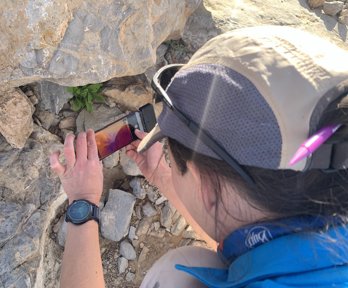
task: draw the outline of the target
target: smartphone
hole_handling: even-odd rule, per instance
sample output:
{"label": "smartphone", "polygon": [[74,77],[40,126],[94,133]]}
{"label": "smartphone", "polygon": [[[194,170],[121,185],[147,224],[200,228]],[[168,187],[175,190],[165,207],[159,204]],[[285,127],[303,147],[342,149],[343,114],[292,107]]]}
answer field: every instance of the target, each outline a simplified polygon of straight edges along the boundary
{"label": "smartphone", "polygon": [[148,132],[152,130],[156,123],[156,119],[153,107],[151,104],[147,104],[139,108],[139,111],[133,112],[116,121],[97,131],[95,135],[98,151],[100,161],[115,152],[126,146],[135,140],[138,139],[134,132],[136,128],[142,131]]}

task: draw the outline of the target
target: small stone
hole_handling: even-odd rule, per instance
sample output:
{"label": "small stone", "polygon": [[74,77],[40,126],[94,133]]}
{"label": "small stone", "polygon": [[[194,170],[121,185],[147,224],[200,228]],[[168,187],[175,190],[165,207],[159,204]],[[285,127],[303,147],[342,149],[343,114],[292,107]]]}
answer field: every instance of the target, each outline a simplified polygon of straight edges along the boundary
{"label": "small stone", "polygon": [[324,5],[325,1],[326,0],[308,0],[308,4],[312,10],[313,9],[318,8]]}
{"label": "small stone", "polygon": [[113,241],[119,241],[126,236],[128,232],[133,209],[135,202],[135,197],[131,194],[118,189],[114,189],[109,191],[109,197],[107,202],[105,206],[101,212],[101,233],[103,237]]}
{"label": "small stone", "polygon": [[138,238],[136,235],[136,228],[134,226],[130,226],[129,230],[128,237],[131,241],[139,239]]}
{"label": "small stone", "polygon": [[120,160],[120,152],[118,151],[114,153],[103,159],[103,164],[104,168],[110,169],[118,165]]}
{"label": "small stone", "polygon": [[150,236],[153,236],[157,238],[163,238],[165,235],[165,231],[166,233],[165,229],[161,228],[163,229],[159,229],[158,231],[154,231],[150,232]]}
{"label": "small stone", "polygon": [[63,119],[62,119],[59,124],[59,128],[62,129],[74,129],[76,126],[76,121],[74,117],[68,117]]}
{"label": "small stone", "polygon": [[139,246],[141,249],[145,247],[144,243],[142,241],[139,245]]}
{"label": "small stone", "polygon": [[135,274],[130,272],[129,271],[126,275],[126,281],[129,282],[133,282],[135,279]]}
{"label": "small stone", "polygon": [[158,207],[160,205],[164,202],[167,201],[167,198],[164,196],[162,196],[156,200],[155,203]]}
{"label": "small stone", "polygon": [[343,24],[346,25],[348,25],[348,9],[343,9],[340,14],[338,18],[338,21]]}
{"label": "small stone", "polygon": [[128,267],[128,261],[127,259],[123,257],[119,257],[118,260],[118,270],[119,274],[123,274],[125,272]]}
{"label": "small stone", "polygon": [[162,209],[161,211],[160,222],[162,226],[168,229],[171,227],[172,223],[173,212],[171,208],[167,205],[165,205]]}
{"label": "small stone", "polygon": [[142,207],[143,214],[147,217],[152,217],[156,215],[157,214],[157,210],[148,202]]}
{"label": "small stone", "polygon": [[40,110],[36,110],[35,114],[34,115],[39,119],[41,124],[44,129],[48,130],[50,127],[55,125],[58,121],[56,118],[56,115],[51,112],[47,111]]}
{"label": "small stone", "polygon": [[126,240],[125,240],[121,242],[120,247],[120,254],[125,258],[128,260],[135,260],[136,258],[136,253],[132,245]]}
{"label": "small stone", "polygon": [[184,230],[187,225],[187,223],[185,219],[184,219],[181,215],[177,221],[176,221],[174,225],[171,229],[171,233],[176,236],[179,236]]}
{"label": "small stone", "polygon": [[139,222],[136,232],[136,235],[140,237],[141,236],[146,235],[149,230],[151,223],[151,221],[149,219],[145,218],[143,219]]}
{"label": "small stone", "polygon": [[160,223],[159,222],[155,222],[154,224],[153,222],[153,229],[156,231],[158,231],[160,227]]}
{"label": "small stone", "polygon": [[136,216],[138,220],[141,220],[142,219],[141,206],[136,206],[135,211]]}
{"label": "small stone", "polygon": [[138,259],[138,263],[140,263],[144,261],[145,259],[146,261],[146,257],[149,251],[149,250],[145,245],[144,247],[143,245],[142,250],[140,254]]}
{"label": "small stone", "polygon": [[155,187],[149,186],[146,190],[147,196],[149,200],[153,203],[155,203],[158,198],[159,198],[159,194],[157,190],[157,189],[153,188]]}
{"label": "small stone", "polygon": [[323,6],[323,10],[326,15],[334,16],[340,12],[343,8],[344,7],[344,3],[339,1],[334,1],[330,2],[326,1],[325,2]]}
{"label": "small stone", "polygon": [[140,199],[144,199],[146,196],[146,192],[144,188],[143,190],[142,183],[142,179],[138,177],[134,178],[129,182],[130,187],[132,188],[133,194],[136,198]]}
{"label": "small stone", "polygon": [[39,102],[39,100],[37,96],[35,95],[31,95],[33,96],[28,96],[28,97],[30,101],[33,105],[37,105]]}
{"label": "small stone", "polygon": [[188,226],[186,230],[184,231],[182,236],[184,237],[182,238],[191,239],[196,239],[198,238],[197,235],[191,226]]}
{"label": "small stone", "polygon": [[120,157],[120,163],[125,174],[129,176],[142,176],[142,174],[140,170],[134,161],[127,156],[124,151],[122,151]]}
{"label": "small stone", "polygon": [[58,244],[62,247],[66,246],[65,245],[66,238],[67,232],[67,224],[64,220],[64,217],[62,217],[61,221],[61,225],[57,235]]}

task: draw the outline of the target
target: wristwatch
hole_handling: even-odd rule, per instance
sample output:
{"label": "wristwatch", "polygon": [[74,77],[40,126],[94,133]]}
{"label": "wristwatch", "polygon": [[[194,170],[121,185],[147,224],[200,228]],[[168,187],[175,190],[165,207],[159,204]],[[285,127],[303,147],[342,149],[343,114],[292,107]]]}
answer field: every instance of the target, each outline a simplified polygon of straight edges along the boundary
{"label": "wristwatch", "polygon": [[99,207],[92,203],[87,200],[79,199],[81,200],[74,200],[73,203],[68,206],[65,219],[66,222],[70,222],[76,225],[80,225],[90,220],[95,220],[99,225]]}

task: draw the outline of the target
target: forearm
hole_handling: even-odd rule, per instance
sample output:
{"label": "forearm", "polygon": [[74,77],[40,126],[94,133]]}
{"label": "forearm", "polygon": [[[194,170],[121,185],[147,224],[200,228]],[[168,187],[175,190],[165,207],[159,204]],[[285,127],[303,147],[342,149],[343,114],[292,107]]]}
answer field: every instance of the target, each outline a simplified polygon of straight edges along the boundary
{"label": "forearm", "polygon": [[98,224],[92,220],[80,225],[74,225],[68,222],[68,228],[64,254],[61,273],[61,288],[68,288],[72,287],[87,288],[93,287],[94,288],[105,287],[103,273],[100,251],[98,229]]}

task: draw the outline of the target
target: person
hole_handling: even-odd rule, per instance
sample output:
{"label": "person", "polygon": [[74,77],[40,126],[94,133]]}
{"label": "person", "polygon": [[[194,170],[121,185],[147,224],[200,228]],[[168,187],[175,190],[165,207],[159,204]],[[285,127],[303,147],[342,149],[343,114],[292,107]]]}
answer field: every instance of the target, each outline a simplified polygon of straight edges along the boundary
{"label": "person", "polygon": [[[347,137],[348,53],[325,40],[305,32],[289,27],[264,26],[239,29],[220,35],[212,39],[196,52],[187,64],[165,66],[154,75],[153,85],[157,98],[163,102],[163,109],[158,119],[158,124],[149,134],[136,130],[139,139],[127,147],[127,155],[135,161],[148,181],[159,189],[208,243],[219,243],[217,251],[194,247],[183,247],[170,251],[157,261],[144,278],[141,287],[316,287],[348,287],[348,210]],[[66,137],[64,149],[66,165],[60,164],[58,151],[51,156],[51,167],[59,176],[71,204],[75,199],[85,199],[98,205],[102,189],[102,170],[98,160],[93,130],[78,134],[75,151],[73,134]],[[98,242],[98,226],[96,221],[89,221],[80,226],[69,224],[62,268],[61,287],[104,287]],[[290,166],[289,161],[304,141],[322,128],[330,124],[341,125],[338,131],[317,150],[300,162]]]}

